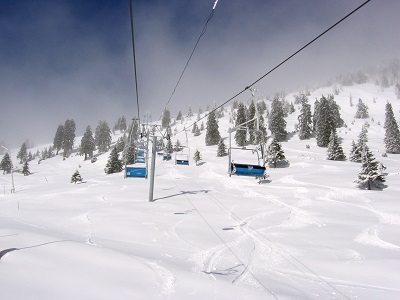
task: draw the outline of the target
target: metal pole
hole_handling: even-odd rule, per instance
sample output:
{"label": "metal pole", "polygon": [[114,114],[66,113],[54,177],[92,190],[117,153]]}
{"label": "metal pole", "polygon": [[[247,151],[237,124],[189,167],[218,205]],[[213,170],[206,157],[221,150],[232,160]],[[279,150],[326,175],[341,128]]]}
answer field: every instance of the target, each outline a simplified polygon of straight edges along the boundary
{"label": "metal pole", "polygon": [[13,174],[13,168],[12,166],[11,172],[12,182],[12,186],[11,193],[15,193],[14,179]]}
{"label": "metal pole", "polygon": [[232,171],[231,166],[231,128],[229,131],[229,149],[228,154],[229,152],[229,156],[228,160],[229,158],[228,168],[229,168],[228,172],[230,177],[231,177],[231,172],[232,174],[231,169]]}
{"label": "metal pole", "polygon": [[151,166],[150,180],[149,197],[149,202],[153,202],[154,183],[155,171],[155,166],[156,152],[156,148],[157,138],[154,134],[153,139],[152,151]]}

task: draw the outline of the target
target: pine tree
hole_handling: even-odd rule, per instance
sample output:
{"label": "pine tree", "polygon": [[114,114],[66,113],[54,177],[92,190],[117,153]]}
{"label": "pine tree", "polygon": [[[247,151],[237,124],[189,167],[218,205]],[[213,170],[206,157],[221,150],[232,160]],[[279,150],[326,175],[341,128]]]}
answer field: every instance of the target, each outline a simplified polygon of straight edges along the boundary
{"label": "pine tree", "polygon": [[9,154],[7,153],[6,152],[2,159],[0,163],[0,169],[3,170],[3,174],[7,174],[11,173],[13,165]]}
{"label": "pine tree", "polygon": [[254,137],[254,142],[257,146],[258,145],[266,138],[267,134],[267,130],[265,126],[265,122],[263,116],[261,115],[259,115],[259,121],[258,119],[259,125],[259,130],[254,133],[255,139]]}
{"label": "pine tree", "polygon": [[274,167],[286,165],[288,163],[284,154],[284,152],[281,145],[278,140],[274,137],[273,138],[271,143],[268,147],[267,152],[267,161],[270,167]]}
{"label": "pine tree", "polygon": [[110,154],[108,161],[106,165],[105,172],[106,174],[110,174],[114,173],[121,172],[123,167],[122,162],[119,158],[119,156],[116,148],[113,148],[113,149]]}
{"label": "pine tree", "polygon": [[117,143],[116,141],[115,148],[116,148],[118,153],[122,152],[125,148],[125,140],[127,140],[123,137],[119,137],[121,138],[118,138]]}
{"label": "pine tree", "polygon": [[32,151],[29,151],[27,160],[28,162],[33,160],[34,158],[31,152]]}
{"label": "pine tree", "polygon": [[308,99],[305,95],[302,99],[301,103],[301,107],[300,114],[298,117],[298,124],[299,138],[302,140],[311,138],[312,134],[312,122],[311,107],[309,103],[308,105]]}
{"label": "pine tree", "polygon": [[177,116],[176,119],[178,121],[182,120],[182,113],[183,112],[179,111]]}
{"label": "pine tree", "polygon": [[203,122],[202,122],[200,127],[200,131],[204,131],[205,127]]}
{"label": "pine tree", "polygon": [[217,157],[222,157],[227,155],[226,148],[226,146],[223,140],[224,139],[220,139],[218,146],[217,155]]}
{"label": "pine tree", "polygon": [[335,102],[334,97],[333,95],[328,95],[327,99],[328,101],[330,111],[333,124],[335,128],[339,128],[343,126],[344,124],[344,122],[340,114],[340,109],[339,105]]}
{"label": "pine tree", "polygon": [[80,149],[80,154],[84,154],[84,160],[88,160],[87,159],[92,157],[93,156],[93,152],[95,148],[95,142],[93,136],[92,131],[90,126],[87,126],[84,134],[81,140]]}
{"label": "pine tree", "polygon": [[135,145],[132,143],[126,147],[125,148],[123,153],[124,163],[127,165],[134,164],[135,162]]}
{"label": "pine tree", "polygon": [[[238,106],[238,108],[236,116],[235,126],[237,127],[242,124],[246,122],[246,118],[245,107],[243,103],[239,103]],[[235,134],[235,140],[238,146],[242,146],[241,147],[246,145],[246,131],[244,130],[237,130]]]}
{"label": "pine tree", "polygon": [[395,92],[398,99],[400,99],[400,83],[397,83],[395,86]]}
{"label": "pine tree", "polygon": [[19,152],[18,151],[17,157],[20,161],[20,165],[21,164],[27,161],[27,147],[25,141],[21,146]]}
{"label": "pine tree", "polygon": [[364,119],[369,117],[368,111],[368,107],[367,105],[363,103],[362,99],[359,99],[357,106],[357,110],[355,116],[355,118],[359,118]]}
{"label": "pine tree", "polygon": [[193,116],[193,113],[191,107],[189,107],[187,117],[189,117],[189,118]]}
{"label": "pine tree", "polygon": [[167,143],[165,149],[164,148],[165,153],[169,154],[173,153],[173,146],[170,138],[168,135],[167,139]]}
{"label": "pine tree", "polygon": [[286,127],[286,122],[284,118],[283,104],[282,101],[280,101],[278,97],[275,97],[271,105],[271,111],[269,119],[269,128],[271,132],[275,137],[277,141],[281,141],[285,140],[287,136]]}
{"label": "pine tree", "polygon": [[26,161],[23,166],[22,172],[24,176],[27,176],[31,174],[30,170],[29,169],[29,165],[27,161]]}
{"label": "pine tree", "polygon": [[293,103],[291,102],[289,106],[289,114],[291,114],[295,112],[295,108]]}
{"label": "pine tree", "polygon": [[177,140],[174,146],[174,151],[177,152],[181,151],[182,150],[180,141],[178,140]]}
{"label": "pine tree", "polygon": [[389,153],[396,153],[396,154],[400,153],[400,132],[395,118],[393,112],[391,103],[387,103],[386,106],[385,122],[384,126],[385,130],[385,135],[384,139],[386,151]]}
{"label": "pine tree", "polygon": [[97,128],[96,126],[95,137],[95,143],[101,153],[106,152],[110,146],[112,138],[111,137],[111,131],[106,121],[99,121]]}
{"label": "pine tree", "polygon": [[[254,132],[256,125],[256,121],[252,121],[254,122],[247,123],[247,127],[249,132],[249,139],[248,141],[250,144],[254,144],[255,140],[255,136]],[[249,106],[248,111],[247,120],[245,121],[251,121],[249,120],[255,119],[254,118],[256,114],[256,110],[255,106],[254,101],[252,101]]]}
{"label": "pine tree", "polygon": [[196,150],[194,154],[194,157],[193,158],[196,164],[197,167],[198,165],[198,163],[201,159],[201,155],[199,151],[200,150]]}
{"label": "pine tree", "polygon": [[190,132],[195,133],[197,128],[198,128],[197,123],[196,121],[193,125],[192,130],[192,131]]}
{"label": "pine tree", "polygon": [[59,149],[60,151],[63,147],[64,135],[64,127],[63,125],[59,125],[56,132],[53,142],[53,145],[56,150],[56,155],[58,155]]}
{"label": "pine tree", "polygon": [[314,108],[313,119],[312,117],[313,121],[313,132],[316,133],[317,129],[317,121],[319,117],[319,111],[320,103],[317,98],[314,103]]}
{"label": "pine tree", "polygon": [[379,163],[375,159],[373,155],[370,151],[367,145],[364,145],[362,152],[362,165],[361,170],[356,181],[358,183],[358,187],[362,189],[369,189],[367,190],[376,189],[381,189],[384,187],[385,177],[379,170]]}
{"label": "pine tree", "polygon": [[258,101],[256,105],[257,105],[257,109],[259,114],[262,115],[264,114],[267,108],[266,104],[264,100],[259,100],[261,101]]}
{"label": "pine tree", "polygon": [[316,126],[316,135],[317,145],[320,147],[326,147],[328,146],[331,133],[334,128],[334,126],[331,113],[330,112],[330,108],[328,100],[323,96],[322,96],[319,103],[318,108],[318,112]]}
{"label": "pine tree", "polygon": [[122,116],[121,118],[120,125],[119,127],[120,131],[126,131],[127,127],[127,124],[125,116]]}
{"label": "pine tree", "polygon": [[350,161],[355,162],[361,162],[362,152],[362,147],[360,147],[360,145],[355,143],[353,139],[352,144],[352,146],[349,158]]}
{"label": "pine tree", "polygon": [[162,127],[165,128],[169,127],[169,126],[171,122],[171,115],[169,110],[167,109],[165,109],[163,113],[162,120]]}
{"label": "pine tree", "polygon": [[68,157],[73,148],[75,137],[75,131],[76,127],[75,123],[73,119],[69,120],[66,120],[64,125],[63,136],[63,143],[64,157]]}
{"label": "pine tree", "polygon": [[194,133],[194,136],[199,136],[201,133],[200,129],[197,125],[196,128],[196,129]]}
{"label": "pine tree", "polygon": [[358,144],[361,149],[362,149],[364,145],[368,142],[368,124],[366,123],[364,123],[362,127],[361,131],[358,137]]}
{"label": "pine tree", "polygon": [[207,127],[206,131],[205,142],[207,146],[213,145],[217,145],[221,137],[220,136],[218,123],[216,119],[215,112],[213,111],[209,113],[207,121]]}
{"label": "pine tree", "polygon": [[330,141],[328,145],[328,151],[327,159],[330,160],[346,160],[346,157],[343,151],[343,149],[340,143],[337,135],[336,130],[332,130],[331,136],[330,137]]}
{"label": "pine tree", "polygon": [[73,174],[71,178],[71,183],[74,183],[75,184],[79,182],[83,182],[81,181],[83,180],[78,170],[76,170]]}

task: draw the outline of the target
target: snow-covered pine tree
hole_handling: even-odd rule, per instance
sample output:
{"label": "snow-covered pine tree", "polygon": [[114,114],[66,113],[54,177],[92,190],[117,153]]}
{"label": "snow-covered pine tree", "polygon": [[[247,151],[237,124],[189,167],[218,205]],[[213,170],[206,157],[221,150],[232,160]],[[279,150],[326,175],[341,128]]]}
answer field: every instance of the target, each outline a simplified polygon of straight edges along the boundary
{"label": "snow-covered pine tree", "polygon": [[262,115],[264,114],[267,108],[266,104],[264,100],[258,100],[256,106],[257,104],[257,109],[259,114]]}
{"label": "snow-covered pine tree", "polygon": [[110,154],[108,161],[106,165],[105,172],[106,174],[110,174],[114,173],[121,172],[123,167],[122,162],[119,158],[119,156],[116,148],[113,148],[113,149]]}
{"label": "snow-covered pine tree", "polygon": [[200,127],[200,131],[204,131],[205,128],[204,123],[205,122],[202,122]]}
{"label": "snow-covered pine tree", "polygon": [[123,116],[121,117],[120,126],[120,131],[126,131],[127,127],[127,124],[125,116]]}
{"label": "snow-covered pine tree", "polygon": [[362,152],[362,148],[358,143],[356,144],[353,139],[352,144],[352,146],[349,157],[349,160],[353,162],[361,162]]}
{"label": "snow-covered pine tree", "polygon": [[99,152],[102,153],[106,152],[109,148],[111,144],[111,131],[106,121],[99,121],[95,131],[95,143],[98,148]]}
{"label": "snow-covered pine tree", "polygon": [[182,120],[182,113],[180,110],[177,115],[176,120],[178,121]]}
{"label": "snow-covered pine tree", "polygon": [[9,154],[7,153],[6,152],[2,159],[0,163],[0,169],[3,170],[3,174],[7,174],[11,173],[12,167],[12,162]]}
{"label": "snow-covered pine tree", "polygon": [[125,141],[127,140],[123,138],[125,137],[120,137],[119,139],[118,137],[117,143],[116,141],[115,148],[116,148],[118,153],[122,152],[125,148]]}
{"label": "snow-covered pine tree", "polygon": [[[249,137],[248,141],[250,144],[254,144],[255,142],[255,132],[254,132],[256,125],[256,121],[251,122],[247,123],[248,133],[249,131]],[[248,108],[247,120],[245,121],[249,121],[253,119],[254,119],[256,113],[256,109],[254,101],[251,101],[251,102]]]}
{"label": "snow-covered pine tree", "polygon": [[199,151],[200,150],[196,150],[194,154],[194,157],[193,158],[196,164],[197,167],[198,163],[201,159],[201,155]]}
{"label": "snow-covered pine tree", "polygon": [[188,118],[189,116],[189,118],[193,116],[193,113],[191,107],[189,107],[187,115]]}
{"label": "snow-covered pine tree", "polygon": [[32,154],[31,151],[29,151],[27,160],[28,162],[33,160],[34,159]]}
{"label": "snow-covered pine tree", "polygon": [[167,138],[167,142],[164,150],[166,154],[167,153],[169,154],[173,153],[173,147],[170,136],[168,134]]}
{"label": "snow-covered pine tree", "polygon": [[330,112],[330,108],[328,100],[323,96],[322,96],[319,103],[318,108],[318,112],[316,126],[316,135],[317,145],[320,147],[327,147],[329,143],[331,132],[334,128],[334,126],[332,116]]}
{"label": "snow-covered pine tree", "polygon": [[361,170],[356,181],[354,182],[358,183],[358,187],[362,189],[369,189],[367,190],[376,189],[380,189],[384,188],[385,177],[379,170],[379,162],[376,161],[373,155],[366,144],[365,144],[362,151],[362,165]]}
{"label": "snow-covered pine tree", "polygon": [[298,128],[297,126],[299,138],[302,140],[311,138],[312,134],[312,120],[311,107],[306,96],[303,96],[301,102],[301,108],[300,113],[298,117]]}
{"label": "snow-covered pine tree", "polygon": [[339,105],[335,102],[334,97],[331,93],[327,98],[329,105],[331,115],[333,123],[335,128],[339,128],[343,126],[344,124],[344,122],[340,114],[340,109]]}
{"label": "snow-covered pine tree", "polygon": [[384,126],[385,130],[385,135],[384,139],[386,151],[389,153],[393,153],[396,154],[400,153],[400,132],[398,126],[398,125],[394,116],[392,106],[390,103],[387,103],[386,106],[385,122]]}
{"label": "snow-covered pine tree", "polygon": [[395,92],[398,99],[400,99],[400,83],[397,83],[395,86]]}
{"label": "snow-covered pine tree", "polygon": [[227,155],[226,146],[223,140],[224,139],[220,139],[218,146],[217,155],[217,157],[222,157]]}
{"label": "snow-covered pine tree", "polygon": [[195,132],[194,131],[194,136],[199,136],[201,133],[200,129],[197,125]]}
{"label": "snow-covered pine tree", "polygon": [[174,151],[177,152],[181,151],[182,149],[180,141],[179,142],[178,138],[174,146]]}
{"label": "snow-covered pine tree", "polygon": [[73,174],[71,178],[71,183],[74,183],[75,184],[79,182],[83,182],[81,181],[83,180],[78,170],[76,170]]}
{"label": "snow-covered pine tree", "polygon": [[19,152],[17,153],[17,157],[20,161],[20,165],[21,164],[27,161],[27,147],[25,141],[21,146]]}
{"label": "snow-covered pine tree", "polygon": [[295,112],[295,108],[293,102],[290,102],[289,107],[289,114],[291,114]]}
{"label": "snow-covered pine tree", "polygon": [[330,140],[329,145],[328,143],[327,158],[329,160],[346,160],[346,157],[343,151],[343,149],[339,141],[336,130],[334,128],[331,133]]}
{"label": "snow-covered pine tree", "polygon": [[165,128],[169,127],[169,126],[171,122],[171,115],[169,110],[167,109],[165,109],[163,113],[162,120],[162,127]]}
{"label": "snow-covered pine tree", "polygon": [[134,164],[135,162],[135,145],[132,143],[126,147],[125,148],[123,154],[123,159],[125,164],[127,165]]}
{"label": "snow-covered pine tree", "polygon": [[192,129],[192,131],[190,132],[195,133],[197,128],[198,128],[197,123],[198,122],[194,122]]}
{"label": "snow-covered pine tree", "polygon": [[313,130],[314,134],[316,134],[317,128],[317,122],[319,115],[319,109],[320,103],[318,99],[316,99],[314,103],[314,108],[313,119],[312,117],[313,121]]}
{"label": "snow-covered pine tree", "polygon": [[271,107],[271,111],[269,119],[269,128],[271,132],[274,136],[278,142],[285,140],[287,138],[286,123],[284,116],[283,105],[282,101],[280,101],[278,97],[275,97],[272,102]]}
{"label": "snow-covered pine tree", "polygon": [[53,142],[53,145],[56,150],[56,155],[58,155],[59,149],[60,151],[63,147],[64,135],[64,127],[63,125],[59,125],[56,132]]}
{"label": "snow-covered pine tree", "polygon": [[358,137],[358,144],[361,149],[362,149],[364,145],[368,142],[368,123],[364,123],[362,127],[361,131]]}
{"label": "snow-covered pine tree", "polygon": [[[243,103],[239,103],[238,106],[236,117],[235,126],[238,126],[246,122],[246,112],[245,107]],[[245,130],[237,130],[235,134],[235,140],[238,146],[242,146],[241,147],[246,145],[246,134],[247,134]]]}
{"label": "snow-covered pine tree", "polygon": [[22,173],[24,176],[27,176],[31,174],[30,170],[29,169],[29,165],[27,161],[26,160],[23,166]]}
{"label": "snow-covered pine tree", "polygon": [[284,152],[281,145],[278,140],[274,137],[273,138],[270,145],[268,146],[267,151],[267,155],[266,159],[269,166],[274,168],[279,167],[286,166],[288,163],[284,154]]}
{"label": "snow-covered pine tree", "polygon": [[257,145],[259,145],[262,140],[266,138],[267,134],[267,130],[266,128],[264,119],[262,115],[259,115],[259,130],[254,133],[255,138],[254,139],[254,143]]}
{"label": "snow-covered pine tree", "polygon": [[205,138],[205,142],[207,146],[213,145],[217,145],[221,137],[219,132],[219,128],[217,120],[216,121],[215,111],[211,111],[208,116],[207,122],[207,126]]}
{"label": "snow-covered pine tree", "polygon": [[359,118],[364,119],[369,117],[368,110],[368,106],[364,103],[363,103],[362,99],[359,99],[357,106],[357,112],[356,110],[355,118]]}
{"label": "snow-covered pine tree", "polygon": [[65,121],[63,133],[63,143],[64,157],[68,157],[71,152],[73,148],[75,137],[75,131],[76,127],[75,123],[73,119],[69,120],[69,119]]}
{"label": "snow-covered pine tree", "polygon": [[94,140],[92,131],[90,126],[87,126],[84,134],[81,140],[80,149],[80,154],[83,154],[84,156],[84,160],[88,160],[87,159],[92,157],[93,156],[93,152],[95,148],[95,140]]}

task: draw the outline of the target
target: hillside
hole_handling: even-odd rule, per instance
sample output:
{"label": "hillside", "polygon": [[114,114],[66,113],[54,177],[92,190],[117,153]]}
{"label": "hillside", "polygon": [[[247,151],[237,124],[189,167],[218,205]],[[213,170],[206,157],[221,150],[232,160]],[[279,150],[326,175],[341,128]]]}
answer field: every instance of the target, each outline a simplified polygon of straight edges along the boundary
{"label": "hillside", "polygon": [[[400,299],[400,234],[400,206],[397,194],[400,190],[400,154],[383,157],[385,103],[390,100],[399,123],[400,101],[396,97],[392,87],[383,90],[371,83],[342,88],[334,100],[341,106],[341,115],[348,127],[338,129],[347,156],[352,140],[356,140],[365,120],[353,119],[357,106],[350,107],[350,94],[355,105],[360,97],[369,107],[368,145],[377,159],[387,167],[387,188],[382,191],[359,190],[354,183],[361,165],[348,161],[326,161],[326,148],[317,147],[315,139],[301,140],[295,135],[282,145],[290,164],[287,168],[267,169],[268,183],[258,184],[255,179],[227,175],[228,157],[216,158],[216,146],[204,146],[204,130],[198,138],[188,132],[191,161],[191,166],[178,166],[157,156],[155,202],[148,203],[148,181],[141,179],[124,179],[122,173],[106,175],[104,169],[109,153],[99,156],[98,162],[83,161],[82,156],[72,156],[65,161],[59,156],[40,162],[34,161],[30,164],[32,176],[15,173],[16,194],[9,194],[11,175],[0,175],[0,250],[18,248],[0,257],[0,299],[297,299]],[[221,135],[227,138],[230,108],[226,108],[224,117],[218,120]],[[250,151],[234,151],[235,161],[256,162]],[[309,100],[312,105],[315,99],[333,92],[332,86],[312,91]],[[287,117],[287,130],[293,132],[299,111],[296,105],[296,111]],[[70,183],[70,177],[78,168],[85,182],[77,185]],[[196,167],[191,158],[197,148],[202,153],[203,163]],[[178,131],[195,121],[195,116],[175,125]],[[177,137],[185,145],[185,135],[181,132]],[[288,94],[285,100],[294,101],[294,94]]]}

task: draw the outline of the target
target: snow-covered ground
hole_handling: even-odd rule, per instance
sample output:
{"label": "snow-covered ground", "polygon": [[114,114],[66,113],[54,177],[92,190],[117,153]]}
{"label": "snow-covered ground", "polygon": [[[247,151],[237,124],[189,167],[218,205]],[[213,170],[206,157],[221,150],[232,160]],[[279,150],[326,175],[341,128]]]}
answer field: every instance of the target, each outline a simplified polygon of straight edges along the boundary
{"label": "snow-covered ground", "polygon": [[[0,299],[291,299],[400,299],[400,199],[400,155],[380,156],[384,151],[383,142],[384,104],[391,100],[395,115],[399,116],[400,103],[391,88],[383,90],[371,84],[345,87],[335,99],[341,106],[341,114],[348,126],[339,130],[345,152],[349,153],[351,141],[356,139],[365,120],[357,120],[351,125],[359,97],[370,107],[369,146],[376,156],[387,168],[387,188],[382,191],[359,191],[353,183],[361,167],[357,163],[326,160],[326,148],[317,148],[315,139],[300,141],[296,135],[282,145],[291,167],[279,169],[268,169],[269,182],[262,184],[251,178],[227,176],[227,157],[216,158],[216,146],[204,146],[204,131],[198,138],[189,133],[191,156],[198,148],[205,162],[199,166],[177,166],[157,158],[155,202],[148,203],[148,181],[141,179],[124,179],[122,173],[107,176],[103,170],[109,154],[102,155],[96,163],[83,162],[81,156],[74,156],[64,161],[60,156],[30,165],[33,175],[25,177],[15,173],[16,194],[9,194],[11,175],[0,175],[0,251],[6,250],[11,252],[0,252]],[[83,177],[84,184],[70,184],[70,176],[78,168]],[[315,98],[332,92],[332,88],[322,88],[313,92],[309,99],[312,104]],[[227,136],[229,115],[225,112],[225,117],[219,120],[221,134]],[[293,131],[299,109],[288,117],[288,131]],[[248,160],[249,151],[235,151],[235,161]],[[355,105],[349,106],[350,93]],[[291,102],[293,94],[285,98]],[[184,144],[184,134],[179,137]]]}

